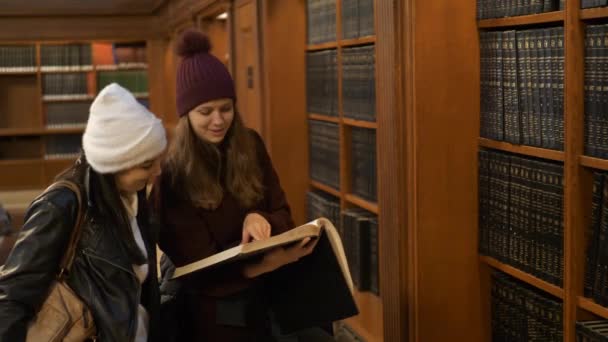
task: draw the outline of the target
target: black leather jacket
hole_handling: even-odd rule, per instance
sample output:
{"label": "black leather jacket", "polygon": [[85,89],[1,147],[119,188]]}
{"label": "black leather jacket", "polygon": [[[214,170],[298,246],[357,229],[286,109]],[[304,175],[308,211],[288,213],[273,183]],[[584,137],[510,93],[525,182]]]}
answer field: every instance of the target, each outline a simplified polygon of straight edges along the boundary
{"label": "black leather jacket", "polygon": [[[116,228],[104,222],[102,214],[97,211],[88,190],[89,180],[81,182],[88,196],[83,197],[86,214],[73,266],[67,280],[69,285],[85,302],[92,311],[98,331],[99,341],[131,342],[135,339],[140,298],[149,315],[149,341],[157,341],[159,325],[158,319],[160,300],[157,277],[156,254],[157,229],[151,228],[156,226],[147,209],[144,192],[139,194],[138,222],[148,253],[149,275],[145,283],[140,286],[125,248],[120,242]],[[28,323],[45,297],[49,285],[56,275],[76,217],[77,203],[76,196],[66,188],[51,191],[32,203],[26,214],[26,220],[18,240],[0,273],[0,342],[24,341]]]}

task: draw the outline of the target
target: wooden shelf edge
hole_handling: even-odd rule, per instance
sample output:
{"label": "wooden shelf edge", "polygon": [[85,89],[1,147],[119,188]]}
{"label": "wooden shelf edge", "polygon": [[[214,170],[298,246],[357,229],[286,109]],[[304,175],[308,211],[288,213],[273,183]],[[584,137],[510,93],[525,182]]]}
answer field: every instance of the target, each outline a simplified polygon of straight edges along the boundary
{"label": "wooden shelf edge", "polygon": [[83,133],[85,129],[85,125],[77,127],[55,128],[35,128],[13,129],[0,129],[0,137],[23,136],[37,136],[57,134],[74,134]]}
{"label": "wooden shelf edge", "polygon": [[580,9],[580,17],[582,20],[589,19],[607,18],[608,16],[608,7],[596,7],[598,8],[594,8]]}
{"label": "wooden shelf edge", "polygon": [[374,36],[367,36],[365,37],[356,38],[350,39],[344,39],[339,41],[339,46],[344,47],[356,46],[361,45],[372,44],[376,42],[376,37]]}
{"label": "wooden shelf edge", "polygon": [[310,181],[311,186],[315,188],[331,194],[339,198],[341,198],[341,193],[337,190],[329,186],[313,180]]}
{"label": "wooden shelf edge", "polygon": [[600,170],[608,170],[608,160],[593,157],[585,156],[580,156],[579,159],[579,163],[583,166]]}
{"label": "wooden shelf edge", "polygon": [[478,28],[493,28],[515,26],[531,25],[535,24],[557,22],[564,22],[564,11],[555,11],[551,12],[536,14],[519,16],[503,18],[489,19],[483,19],[478,21]]}
{"label": "wooden shelf edge", "polygon": [[317,44],[308,44],[306,50],[309,51],[313,51],[330,49],[334,49],[338,47],[338,43],[335,41],[331,42],[329,42]]}
{"label": "wooden shelf edge", "polygon": [[343,118],[342,120],[344,124],[348,125],[348,126],[364,128],[373,129],[377,129],[377,122],[373,122],[360,120],[351,119],[347,118]]}
{"label": "wooden shelf edge", "polygon": [[355,195],[351,194],[346,194],[345,196],[345,200],[350,203],[356,205],[373,213],[377,215],[379,214],[379,211],[377,203],[373,203],[363,199]]}
{"label": "wooden shelf edge", "polygon": [[44,158],[39,158],[17,159],[8,159],[0,160],[0,166],[8,166],[27,165],[35,165],[40,164],[40,165],[44,162]]}
{"label": "wooden shelf edge", "polygon": [[337,117],[330,116],[321,114],[316,114],[313,113],[309,114],[309,119],[321,121],[336,123],[339,123],[340,121],[341,120]]}
{"label": "wooden shelf edge", "polygon": [[557,161],[565,161],[565,156],[564,152],[560,151],[546,149],[528,146],[520,145],[515,145],[507,142],[499,141],[492,140],[484,138],[479,138],[479,145],[483,147],[509,152],[535,157]]}
{"label": "wooden shelf edge", "polygon": [[563,300],[564,296],[564,290],[557,286],[540,279],[520,270],[512,266],[504,264],[491,257],[485,256],[480,256],[480,261],[494,268],[512,276],[524,282],[548,293]]}
{"label": "wooden shelf edge", "polygon": [[355,319],[351,318],[342,321],[343,323],[347,325],[357,334],[361,337],[367,342],[378,342],[382,340],[378,337],[374,336],[359,324]]}
{"label": "wooden shelf edge", "polygon": [[597,315],[605,319],[608,319],[608,308],[602,306],[596,303],[592,300],[588,298],[578,296],[580,297],[577,298],[578,306],[581,308],[587,311]]}

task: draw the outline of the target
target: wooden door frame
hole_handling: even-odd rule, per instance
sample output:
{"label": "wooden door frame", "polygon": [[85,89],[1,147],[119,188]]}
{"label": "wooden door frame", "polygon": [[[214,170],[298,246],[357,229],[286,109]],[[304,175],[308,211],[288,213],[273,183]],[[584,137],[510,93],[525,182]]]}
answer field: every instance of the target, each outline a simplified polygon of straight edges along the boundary
{"label": "wooden door frame", "polygon": [[412,42],[412,0],[375,0],[376,59],[377,103],[377,114],[378,132],[377,139],[378,197],[380,228],[379,240],[380,260],[380,290],[383,306],[384,341],[416,341],[415,327],[416,277],[415,229],[416,225],[415,138],[413,107],[413,78],[411,73],[413,60],[410,46]]}
{"label": "wooden door frame", "polygon": [[[259,99],[258,107],[261,123],[260,127],[261,131],[260,134],[266,142],[267,145],[271,145],[268,139],[270,139],[268,118],[267,117],[264,90],[265,83],[262,76],[263,62],[263,31],[262,27],[263,21],[261,18],[262,12],[263,1],[259,0],[234,0],[232,4],[230,19],[234,17],[238,8],[250,4],[254,5],[254,22],[252,27],[253,40],[257,50],[255,56],[254,78],[257,82],[257,87],[256,92]],[[235,45],[236,33],[236,28],[237,22],[234,20],[230,22],[231,32],[231,64],[235,83],[238,82],[238,74],[236,68],[236,60],[238,55],[238,51]]]}

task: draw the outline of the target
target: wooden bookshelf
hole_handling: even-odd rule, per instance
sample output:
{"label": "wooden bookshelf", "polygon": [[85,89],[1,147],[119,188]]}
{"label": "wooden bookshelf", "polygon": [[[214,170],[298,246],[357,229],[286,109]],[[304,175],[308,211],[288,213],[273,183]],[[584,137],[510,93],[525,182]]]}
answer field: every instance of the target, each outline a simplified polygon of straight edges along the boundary
{"label": "wooden bookshelf", "polygon": [[[75,41],[57,41],[35,40],[24,42],[9,42],[0,44],[15,44],[31,46],[35,49],[35,72],[30,71],[6,70],[0,73],[0,92],[3,96],[0,100],[0,159],[0,172],[3,176],[0,180],[0,191],[9,191],[32,188],[36,189],[45,187],[54,179],[55,175],[73,163],[75,159],[70,155],[54,155],[52,150],[45,150],[65,135],[81,135],[85,129],[85,124],[50,127],[44,125],[64,122],[47,122],[47,110],[56,103],[61,108],[69,103],[92,101],[98,91],[98,69],[104,69],[97,61],[112,59],[111,51],[94,51],[96,42],[84,39]],[[42,47],[55,44],[62,45],[67,43],[91,44],[91,65],[55,66],[42,65]],[[86,74],[86,92],[83,84],[79,95],[44,95],[43,79],[52,75],[67,74]],[[143,65],[125,66],[119,64],[114,66],[113,70],[129,70],[133,69],[146,70]],[[148,98],[150,95],[146,89],[140,89],[147,91],[133,94],[138,98]],[[131,83],[135,86],[135,81],[125,80],[127,88]],[[103,43],[110,47],[112,40],[104,40]],[[75,53],[71,49],[62,53]],[[130,41],[118,39],[121,42]],[[135,39],[131,41],[142,41]]]}
{"label": "wooden bookshelf", "polygon": [[337,42],[326,42],[328,43],[312,44],[307,46],[307,51],[316,51],[321,50],[334,49],[338,47],[338,46]]}
{"label": "wooden bookshelf", "polygon": [[314,188],[321,190],[339,198],[341,197],[341,192],[329,186],[313,180],[311,180],[310,185]]}
{"label": "wooden bookshelf", "polygon": [[[339,198],[341,210],[345,210],[352,207],[362,208],[374,214],[379,215],[379,207],[377,203],[372,203],[350,193],[352,186],[351,166],[353,158],[351,148],[351,132],[353,127],[367,128],[377,130],[378,126],[376,122],[361,121],[345,117],[343,101],[343,50],[352,47],[374,44],[376,43],[376,35],[367,36],[351,39],[343,39],[342,24],[342,0],[336,0],[336,41],[329,42],[321,44],[307,45],[304,52],[332,49],[336,49],[338,105],[338,116],[321,115],[316,113],[308,113],[308,119],[334,123],[338,125],[339,141],[339,155],[340,189],[338,190],[316,181],[310,180],[310,188],[320,190]],[[383,307],[381,298],[370,293],[356,291],[355,298],[360,312],[358,316],[344,320],[347,325],[368,342],[384,341]],[[380,223],[378,235],[383,235],[382,227]],[[378,84],[376,84],[376,92],[378,92]]]}
{"label": "wooden bookshelf", "polygon": [[357,46],[362,45],[373,44],[377,41],[375,36],[367,36],[365,37],[358,38],[352,39],[348,39],[340,40],[339,42],[339,46],[342,47],[346,47]]}
{"label": "wooden bookshelf", "polygon": [[43,96],[42,101],[45,102],[81,102],[90,101],[94,99],[94,95],[89,95],[67,96],[59,96],[49,95],[47,96]]}
{"label": "wooden bookshelf", "polygon": [[534,157],[547,159],[557,161],[565,161],[565,156],[564,152],[560,151],[546,149],[522,145],[515,145],[507,142],[501,141],[497,141],[489,139],[483,138],[479,138],[479,146],[493,149],[508,152]]}
{"label": "wooden bookshelf", "polygon": [[596,8],[580,9],[580,19],[584,20],[591,19],[597,19],[608,18],[608,7],[598,7]]}
{"label": "wooden bookshelf", "polygon": [[608,319],[608,308],[602,306],[596,303],[591,299],[579,296],[578,299],[578,305],[580,308],[592,313],[604,319]]}
{"label": "wooden bookshelf", "polygon": [[20,76],[37,75],[37,71],[0,71],[0,77],[3,76]]}
{"label": "wooden bookshelf", "polygon": [[346,194],[345,197],[346,202],[350,203],[351,204],[365,209],[373,213],[378,214],[379,212],[377,203],[374,203],[364,199],[352,194]]}
{"label": "wooden bookshelf", "polygon": [[368,121],[350,119],[348,118],[343,118],[342,120],[344,124],[348,126],[364,128],[373,129],[377,129],[377,123]]}
{"label": "wooden bookshelf", "polygon": [[581,156],[579,157],[580,163],[580,165],[591,168],[595,169],[608,171],[608,160],[597,158],[586,156]]}
{"label": "wooden bookshelf", "polygon": [[478,27],[486,29],[506,27],[527,26],[532,25],[563,22],[565,13],[564,10],[544,13],[511,17],[491,19],[478,20]]}
{"label": "wooden bookshelf", "polygon": [[504,264],[500,262],[493,258],[485,256],[480,256],[481,262],[492,267],[493,268],[508,274],[524,282],[548,293],[558,298],[563,299],[564,297],[564,291],[561,287],[556,286],[520,270],[512,266]]}
{"label": "wooden bookshelf", "polygon": [[12,128],[4,129],[0,129],[0,137],[21,136],[34,136],[41,135],[64,134],[74,134],[83,133],[85,128],[83,124],[83,126],[74,127],[58,128],[18,128],[10,129]]}
{"label": "wooden bookshelf", "polygon": [[320,114],[309,114],[309,119],[328,122],[339,124],[340,122],[340,118],[338,117],[331,116]]}
{"label": "wooden bookshelf", "polygon": [[355,299],[359,307],[367,309],[358,316],[351,318],[345,320],[345,323],[368,342],[379,342],[383,341],[382,308],[382,302],[381,298],[369,292],[362,292],[355,290]]}

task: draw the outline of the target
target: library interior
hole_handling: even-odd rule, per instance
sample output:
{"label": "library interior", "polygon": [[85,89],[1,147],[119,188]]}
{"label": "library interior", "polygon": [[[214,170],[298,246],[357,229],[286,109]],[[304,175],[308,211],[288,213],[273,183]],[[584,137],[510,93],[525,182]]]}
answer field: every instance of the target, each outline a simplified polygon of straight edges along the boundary
{"label": "library interior", "polygon": [[[176,134],[180,57],[175,51],[183,32],[195,30],[208,36],[212,54],[229,71],[233,81],[241,120],[262,138],[290,207],[295,227],[323,216],[331,221],[339,234],[354,286],[352,293],[358,314],[333,322],[331,330],[336,341],[468,341],[603,341],[608,339],[608,0],[110,0],[100,2],[45,0],[8,0],[0,5],[0,208],[0,264],[9,256],[33,200],[79,157],[92,103],[104,87],[115,82],[132,93],[136,100],[162,121],[169,145]],[[2,227],[4,212],[8,230]]]}

